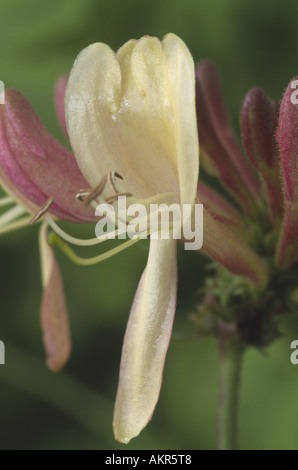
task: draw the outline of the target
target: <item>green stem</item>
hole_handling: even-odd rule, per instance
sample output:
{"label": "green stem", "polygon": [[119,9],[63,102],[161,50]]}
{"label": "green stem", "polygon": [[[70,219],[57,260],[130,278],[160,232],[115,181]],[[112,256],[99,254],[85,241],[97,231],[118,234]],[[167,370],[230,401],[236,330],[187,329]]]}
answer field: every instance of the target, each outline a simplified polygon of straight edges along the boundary
{"label": "green stem", "polygon": [[237,436],[238,414],[240,379],[244,347],[236,341],[227,338],[220,339],[218,344],[220,363],[219,389],[218,404],[217,429],[218,450],[237,450]]}

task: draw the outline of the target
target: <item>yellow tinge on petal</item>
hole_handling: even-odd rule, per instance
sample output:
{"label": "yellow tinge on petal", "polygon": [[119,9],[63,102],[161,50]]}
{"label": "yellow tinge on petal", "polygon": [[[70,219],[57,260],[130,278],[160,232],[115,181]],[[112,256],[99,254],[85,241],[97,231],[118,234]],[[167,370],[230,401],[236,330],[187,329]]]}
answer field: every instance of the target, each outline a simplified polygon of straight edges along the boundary
{"label": "yellow tinge on petal", "polygon": [[102,177],[112,171],[117,171],[124,179],[119,185],[121,190],[127,191],[137,198],[144,198],[168,192],[177,193],[177,202],[194,203],[198,174],[198,140],[196,123],[194,69],[193,59],[183,41],[173,34],[168,34],[161,42],[156,38],[146,36],[137,41],[133,39],[120,48],[116,54],[106,44],[98,43],[90,45],[79,54],[71,71],[67,87],[65,104],[67,125],[72,147],[79,165],[85,177],[93,188],[97,185]]}
{"label": "yellow tinge on petal", "polygon": [[119,383],[114,414],[114,433],[117,440],[124,443],[128,443],[130,439],[138,435],[151,418],[159,396],[165,359],[171,335],[176,305],[177,279],[176,254],[176,240],[162,240],[158,239],[150,241],[150,251],[147,265],[141,279],[135,296],[126,331],[122,353]]}

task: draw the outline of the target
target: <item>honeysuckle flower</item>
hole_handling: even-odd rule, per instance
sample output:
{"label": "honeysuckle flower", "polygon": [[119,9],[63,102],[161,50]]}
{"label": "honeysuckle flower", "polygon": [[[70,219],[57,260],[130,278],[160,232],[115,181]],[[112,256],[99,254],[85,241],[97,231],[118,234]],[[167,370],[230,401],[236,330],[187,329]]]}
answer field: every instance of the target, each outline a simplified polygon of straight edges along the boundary
{"label": "honeysuckle flower", "polygon": [[[197,190],[198,168],[198,141],[195,106],[195,83],[193,59],[183,41],[173,34],[169,34],[160,42],[157,38],[149,37],[128,41],[115,53],[105,44],[95,43],[83,50],[77,58],[69,77],[66,94],[66,122],[71,145],[81,171],[91,187],[97,187],[102,178],[115,171],[124,178],[119,182],[119,192],[132,194],[131,203],[136,199],[147,203],[154,198],[167,203],[170,194],[173,201],[182,204],[194,204]],[[175,310],[177,274],[176,263],[176,240],[151,239],[147,265],[139,284],[130,315],[123,344],[119,383],[114,414],[114,431],[116,439],[125,443],[138,434],[151,418],[159,395],[165,358],[170,338]]]}
{"label": "honeysuckle flower", "polygon": [[[279,309],[270,296],[263,300],[262,293],[268,284],[274,290],[276,280],[270,278],[275,269],[293,263],[298,256],[294,235],[297,221],[295,191],[295,140],[293,136],[296,114],[287,108],[288,102],[282,104],[278,131],[280,152],[276,148],[274,137],[277,121],[276,108],[261,90],[255,89],[248,93],[241,111],[243,142],[251,167],[232,132],[225,108],[216,71],[210,62],[202,62],[196,70],[196,82],[193,60],[183,41],[173,34],[169,34],[161,41],[149,36],[127,42],[115,53],[107,45],[100,43],[92,44],[79,54],[69,76],[65,101],[65,116],[62,103],[67,79],[63,78],[56,84],[55,95],[57,114],[65,133],[69,138],[74,154],[65,149],[49,135],[27,101],[17,92],[8,89],[5,102],[0,111],[0,179],[30,213],[45,219],[40,232],[44,292],[42,304],[42,315],[49,366],[54,369],[59,369],[69,355],[68,323],[60,273],[48,237],[48,223],[56,233],[50,239],[75,261],[85,265],[100,261],[134,243],[134,238],[108,253],[89,259],[80,259],[63,241],[86,246],[99,243],[98,239],[78,240],[65,233],[56,223],[55,218],[76,222],[96,222],[93,207],[102,200],[114,204],[121,195],[127,196],[129,210],[136,201],[148,206],[152,202],[188,204],[192,207],[199,202],[204,203],[204,253],[242,279],[235,281],[239,292],[248,294],[249,301],[262,298],[261,307],[253,302],[253,314],[265,311],[269,297],[275,312]],[[114,432],[117,440],[126,443],[140,432],[150,420],[159,396],[165,359],[170,339],[176,306],[177,277],[175,226],[169,239],[151,238],[148,260],[133,302],[124,339],[114,417]],[[199,152],[198,131],[201,143],[200,152],[205,170],[217,176],[230,198],[198,181]],[[229,293],[224,288],[233,284],[232,276],[223,274],[222,284],[224,307]],[[248,342],[252,340],[242,315],[237,322]],[[283,184],[280,183],[280,153],[282,164]],[[17,215],[6,214],[5,224]],[[275,253],[276,266],[272,267],[272,253]],[[208,298],[208,305],[212,303],[212,292]],[[285,204],[280,201],[285,192]],[[252,308],[248,302],[247,311]]]}
{"label": "honeysuckle flower", "polygon": [[[23,227],[28,224],[34,215],[44,213],[40,209],[50,200],[53,204],[48,204],[50,213],[62,219],[77,222],[89,222],[95,220],[93,210],[85,207],[75,198],[78,188],[84,188],[87,184],[77,166],[76,161],[71,153],[57,142],[46,130],[29,103],[20,93],[14,90],[6,90],[5,97],[5,104],[0,105],[0,182],[2,187],[10,197],[0,200],[2,206],[14,203],[13,207],[0,216],[0,234]],[[40,246],[43,286],[43,293],[41,305],[41,322],[48,366],[55,371],[61,369],[69,357],[71,347],[68,320],[61,274],[52,249],[49,245],[47,239],[47,225],[43,223],[40,230]],[[60,111],[60,119],[63,123],[61,112],[61,104],[64,100],[65,80],[59,81],[59,93],[56,92],[56,103],[58,116]]]}

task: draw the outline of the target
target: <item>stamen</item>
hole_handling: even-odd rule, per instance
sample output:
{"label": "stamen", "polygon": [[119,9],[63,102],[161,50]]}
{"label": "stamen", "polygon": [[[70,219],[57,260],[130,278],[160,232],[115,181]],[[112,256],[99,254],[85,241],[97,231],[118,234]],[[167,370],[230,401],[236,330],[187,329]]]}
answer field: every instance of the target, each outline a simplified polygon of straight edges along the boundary
{"label": "stamen", "polygon": [[[105,238],[80,239],[67,234],[62,228],[58,226],[52,218],[46,214],[45,218],[55,233],[61,238],[67,242],[79,246],[93,246],[110,239],[114,239],[119,236],[127,232],[127,228],[119,229],[107,233]],[[93,199],[96,197],[103,191],[107,180],[106,176],[95,189],[91,192],[88,190],[82,190],[75,196],[86,203],[86,196],[93,206],[98,207]],[[147,203],[155,202],[164,198],[177,196],[177,194],[168,192],[145,199],[132,198],[133,202],[140,202]],[[116,193],[118,194],[105,199],[105,202],[114,202],[120,196],[132,197],[131,193]],[[145,237],[149,234],[150,230],[148,230],[134,235],[133,239],[137,238],[141,239]],[[122,178],[117,172],[110,172],[109,176],[112,185],[114,185],[114,178],[117,177]],[[138,218],[140,223],[141,223],[145,220],[149,221],[152,214],[149,214],[145,217]],[[125,217],[127,219],[127,215],[116,212],[117,218]],[[126,226],[129,224],[129,220],[134,217],[130,216],[126,222]],[[41,210],[38,214],[43,215],[45,210]],[[110,251],[114,254],[114,249]],[[100,255],[100,261],[103,255]],[[117,191],[117,188],[113,186],[116,191]],[[122,251],[124,247],[119,250]],[[162,213],[163,209],[159,212]],[[107,255],[108,257],[113,255]]]}
{"label": "stamen", "polygon": [[66,241],[72,244],[79,246],[91,246],[99,244],[109,239],[113,239],[119,235],[126,233],[126,229],[112,231],[106,234],[106,238],[104,239],[95,238],[89,239],[80,239],[72,236],[68,234],[59,227],[50,216],[46,214],[45,217],[48,223],[57,235]]}
{"label": "stamen", "polygon": [[90,191],[89,195],[83,199],[83,201],[86,206],[88,205],[98,197],[103,191],[106,185],[107,180],[107,176],[104,176],[101,180],[99,184],[94,189]]}
{"label": "stamen", "polygon": [[119,192],[116,186],[116,182],[115,179],[116,177],[122,180],[123,180],[123,178],[118,172],[114,171],[113,171],[109,173],[109,182],[113,189],[116,194],[120,193]]}
{"label": "stamen", "polygon": [[55,234],[53,233],[49,235],[49,243],[57,245],[64,253],[67,256],[74,262],[79,265],[88,266],[98,263],[107,259],[131,246],[137,242],[141,239],[141,237],[137,237],[129,240],[114,248],[104,253],[94,257],[88,258],[84,258],[80,257],[66,244]]}
{"label": "stamen", "polygon": [[89,194],[90,196],[90,190],[81,190],[76,194],[75,198],[83,202],[84,202],[85,196],[86,198]]}
{"label": "stamen", "polygon": [[33,224],[39,220],[49,209],[53,203],[54,202],[54,198],[52,196],[40,209],[32,218],[30,221],[30,224]]}
{"label": "stamen", "polygon": [[0,199],[0,207],[2,207],[14,202],[15,202],[11,197],[7,196],[8,197],[4,197]]}
{"label": "stamen", "polygon": [[24,217],[17,221],[10,224],[3,226],[5,227],[0,228],[0,235],[22,228],[29,225],[31,219],[30,215],[29,217]]}
{"label": "stamen", "polygon": [[76,198],[88,205],[96,199],[103,191],[105,187],[108,179],[108,181],[116,195],[110,197],[106,199],[106,202],[111,202],[117,199],[118,195],[125,195],[130,198],[131,194],[129,193],[123,193],[119,194],[116,184],[116,178],[123,179],[123,178],[119,173],[115,171],[111,171],[108,176],[106,175],[102,178],[99,184],[92,190],[81,190],[76,194]]}
{"label": "stamen", "polygon": [[[76,194],[75,198],[79,200],[84,203],[86,197],[90,195],[90,190],[81,190]],[[96,209],[98,202],[92,201],[91,200],[90,205]]]}
{"label": "stamen", "polygon": [[26,211],[22,206],[18,205],[10,209],[6,212],[0,216],[0,227],[3,226],[17,218],[19,216],[25,213]]}

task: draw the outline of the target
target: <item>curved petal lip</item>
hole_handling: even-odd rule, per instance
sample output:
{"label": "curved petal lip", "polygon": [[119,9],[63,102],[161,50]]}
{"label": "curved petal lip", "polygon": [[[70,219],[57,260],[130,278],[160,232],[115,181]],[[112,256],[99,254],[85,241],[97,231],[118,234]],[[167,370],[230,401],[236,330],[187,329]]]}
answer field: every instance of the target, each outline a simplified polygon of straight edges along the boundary
{"label": "curved petal lip", "polygon": [[65,99],[66,121],[72,147],[79,165],[85,177],[93,187],[100,178],[112,171],[116,171],[124,177],[121,190],[132,193],[134,197],[143,198],[168,192],[175,192],[182,203],[194,203],[198,176],[198,140],[196,120],[194,64],[191,56],[183,41],[173,34],[168,34],[161,43],[157,38],[147,37],[127,42],[116,54],[106,45],[101,43],[92,44],[82,51],[77,58],[69,77]]}

